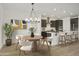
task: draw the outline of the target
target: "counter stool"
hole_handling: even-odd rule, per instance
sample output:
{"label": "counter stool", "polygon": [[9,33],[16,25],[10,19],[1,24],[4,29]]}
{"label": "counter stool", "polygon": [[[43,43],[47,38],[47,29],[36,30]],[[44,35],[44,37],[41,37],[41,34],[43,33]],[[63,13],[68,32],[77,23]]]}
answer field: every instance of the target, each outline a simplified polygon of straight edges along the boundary
{"label": "counter stool", "polygon": [[71,33],[71,39],[72,43],[76,42],[76,38],[74,33],[74,31],[72,35]]}
{"label": "counter stool", "polygon": [[78,34],[75,34],[75,39],[77,43],[78,40]]}
{"label": "counter stool", "polygon": [[64,37],[64,35],[60,35],[59,38],[58,45],[66,45],[65,35]]}
{"label": "counter stool", "polygon": [[65,40],[66,44],[71,44],[72,40],[71,42],[71,36],[69,35],[65,35]]}

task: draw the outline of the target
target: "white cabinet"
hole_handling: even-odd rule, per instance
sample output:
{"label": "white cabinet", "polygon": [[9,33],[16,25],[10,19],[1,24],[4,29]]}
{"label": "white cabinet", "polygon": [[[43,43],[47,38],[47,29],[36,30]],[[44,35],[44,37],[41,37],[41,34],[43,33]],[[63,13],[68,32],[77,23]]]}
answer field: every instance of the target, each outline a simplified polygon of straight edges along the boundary
{"label": "white cabinet", "polygon": [[53,43],[50,45],[54,46],[52,45],[57,45],[58,43],[59,38],[59,34],[57,34],[54,32],[49,32],[47,33],[51,33],[51,37],[48,37],[48,41],[51,41]]}

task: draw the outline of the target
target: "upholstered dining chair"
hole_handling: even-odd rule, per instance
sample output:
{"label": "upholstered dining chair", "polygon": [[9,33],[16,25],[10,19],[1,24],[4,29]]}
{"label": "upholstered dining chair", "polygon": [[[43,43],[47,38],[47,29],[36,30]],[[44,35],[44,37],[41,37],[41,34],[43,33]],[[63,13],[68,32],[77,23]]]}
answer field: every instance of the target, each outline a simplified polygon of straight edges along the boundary
{"label": "upholstered dining chair", "polygon": [[19,41],[21,38],[18,34],[16,37],[16,51],[19,47]]}
{"label": "upholstered dining chair", "polygon": [[49,46],[52,46],[53,34],[49,32],[48,34],[47,32],[47,39]]}
{"label": "upholstered dining chair", "polygon": [[23,35],[17,35],[16,38],[17,42],[16,49],[19,49],[20,53],[19,51],[19,55],[21,55],[21,52],[24,52],[24,55],[26,51],[31,51],[32,49],[32,42],[27,40],[25,40],[21,37],[23,37]]}
{"label": "upholstered dining chair", "polygon": [[25,56],[25,52],[32,52],[32,42],[27,40],[20,40],[19,43],[20,47],[21,46],[19,50],[20,50],[19,56],[20,54],[21,56],[21,52],[23,52]]}
{"label": "upholstered dining chair", "polygon": [[48,47],[49,47],[48,43],[49,43],[47,39],[47,34],[44,30],[42,33],[41,31],[41,37],[42,35],[41,42],[44,46],[45,44],[45,42]]}

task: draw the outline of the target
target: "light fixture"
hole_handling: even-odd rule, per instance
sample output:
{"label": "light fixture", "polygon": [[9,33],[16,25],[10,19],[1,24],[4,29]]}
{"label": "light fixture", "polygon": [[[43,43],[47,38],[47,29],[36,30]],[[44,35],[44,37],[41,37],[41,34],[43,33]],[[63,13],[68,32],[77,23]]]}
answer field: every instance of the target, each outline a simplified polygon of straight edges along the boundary
{"label": "light fixture", "polygon": [[50,24],[50,17],[47,17],[47,24]]}
{"label": "light fixture", "polygon": [[73,15],[73,13],[70,13],[70,15]]}
{"label": "light fixture", "polygon": [[53,10],[56,11],[58,9],[54,8]]}
{"label": "light fixture", "polygon": [[35,16],[33,15],[34,13],[34,3],[31,3],[32,7],[31,13],[31,17]]}
{"label": "light fixture", "polygon": [[15,29],[16,28],[19,26],[13,23],[12,25]]}
{"label": "light fixture", "polygon": [[36,3],[31,3],[32,7],[30,18],[30,20],[36,20],[37,19],[36,14],[34,8],[34,4]]}
{"label": "light fixture", "polygon": [[66,13],[65,9],[64,12],[65,13]]}
{"label": "light fixture", "polygon": [[17,28],[18,27],[17,23],[16,25],[13,19],[12,18],[12,23],[11,23],[14,28]]}

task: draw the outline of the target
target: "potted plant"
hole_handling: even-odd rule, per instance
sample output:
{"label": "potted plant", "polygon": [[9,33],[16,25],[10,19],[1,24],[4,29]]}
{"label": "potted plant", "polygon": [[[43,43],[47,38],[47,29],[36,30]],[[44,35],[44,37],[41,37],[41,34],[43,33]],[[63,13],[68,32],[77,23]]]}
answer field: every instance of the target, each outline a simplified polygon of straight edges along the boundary
{"label": "potted plant", "polygon": [[11,36],[12,38],[13,28],[10,24],[6,23],[5,22],[4,28],[3,26],[5,33],[6,38],[7,37],[6,41],[6,45],[9,46],[11,45],[12,41]]}
{"label": "potted plant", "polygon": [[33,27],[32,26],[29,30],[31,31],[31,37],[34,37],[35,28]]}

